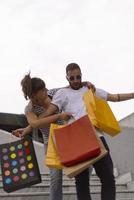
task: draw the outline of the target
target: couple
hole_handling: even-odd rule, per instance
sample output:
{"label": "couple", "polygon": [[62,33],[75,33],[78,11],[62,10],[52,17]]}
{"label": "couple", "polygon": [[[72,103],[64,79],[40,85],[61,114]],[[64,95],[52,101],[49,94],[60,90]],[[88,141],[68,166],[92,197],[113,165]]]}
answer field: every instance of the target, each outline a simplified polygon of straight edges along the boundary
{"label": "couple", "polygon": [[[33,128],[39,128],[41,131],[43,136],[45,148],[46,150],[48,141],[49,131],[49,126],[51,122],[63,123],[64,119],[69,123],[70,123],[78,119],[87,114],[86,111],[83,100],[82,101],[83,95],[88,89],[90,87],[94,89],[94,86],[88,82],[82,82],[82,75],[81,70],[78,64],[74,63],[69,63],[66,68],[66,77],[69,83],[68,87],[61,88],[59,89],[47,90],[44,81],[38,78],[31,78],[29,74],[25,76],[21,83],[22,88],[25,98],[30,100],[28,104],[25,109],[25,114],[28,120],[29,126],[23,129],[15,130],[13,133],[17,136],[23,136],[31,132]],[[102,184],[101,193],[101,200],[115,200],[116,192],[114,175],[113,174],[113,163],[109,151],[109,149],[104,137],[100,131],[99,136],[107,150],[108,150],[108,154],[103,158],[94,164],[93,166]],[[91,200],[89,185],[89,170],[91,169],[87,169],[75,177],[77,197],[77,200]],[[50,175],[51,179],[50,188],[50,200],[62,200],[62,170],[54,169],[50,169]],[[127,100],[134,98],[134,93],[118,94],[111,94],[101,89],[97,88],[94,90],[96,95],[103,99],[107,101],[111,101],[116,102]],[[73,118],[71,117],[73,114]]]}

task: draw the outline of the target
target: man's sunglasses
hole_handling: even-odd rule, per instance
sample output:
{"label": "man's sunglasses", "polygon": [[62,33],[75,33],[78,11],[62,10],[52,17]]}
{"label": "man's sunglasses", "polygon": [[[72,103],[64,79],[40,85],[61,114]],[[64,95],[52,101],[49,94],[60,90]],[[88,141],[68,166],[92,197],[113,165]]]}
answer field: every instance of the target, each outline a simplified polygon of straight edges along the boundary
{"label": "man's sunglasses", "polygon": [[67,77],[69,81],[80,80],[81,80],[81,75],[76,75],[78,76],[69,76],[71,77],[67,76]]}

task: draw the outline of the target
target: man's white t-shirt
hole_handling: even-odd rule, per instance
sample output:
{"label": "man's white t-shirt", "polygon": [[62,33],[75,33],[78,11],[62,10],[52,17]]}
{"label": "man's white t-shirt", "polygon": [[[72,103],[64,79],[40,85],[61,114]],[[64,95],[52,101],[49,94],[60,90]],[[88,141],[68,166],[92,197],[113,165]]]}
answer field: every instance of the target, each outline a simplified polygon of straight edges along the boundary
{"label": "man's white t-shirt", "polygon": [[[57,91],[55,95],[54,95],[51,103],[55,105],[59,108],[60,111],[64,112],[68,112],[72,113],[72,117],[73,116],[68,122],[68,124],[78,119],[87,114],[85,105],[83,99],[83,95],[88,89],[87,87],[83,86],[83,87],[77,90],[75,90],[69,87],[70,88],[64,88]],[[107,95],[108,93],[104,90],[97,88],[96,89],[96,95],[101,98],[105,100],[107,100]]]}

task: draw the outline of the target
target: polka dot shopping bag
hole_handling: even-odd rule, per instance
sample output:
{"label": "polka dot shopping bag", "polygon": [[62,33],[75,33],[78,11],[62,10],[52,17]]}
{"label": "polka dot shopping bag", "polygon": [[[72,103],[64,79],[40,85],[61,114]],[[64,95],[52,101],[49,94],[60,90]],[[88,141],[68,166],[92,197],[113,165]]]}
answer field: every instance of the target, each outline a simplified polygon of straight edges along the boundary
{"label": "polka dot shopping bag", "polygon": [[1,167],[2,175],[3,189],[7,192],[12,192],[16,190],[24,188],[41,182],[41,177],[39,169],[35,152],[32,140],[30,136],[25,136],[23,139],[3,144],[0,145],[0,153]]}

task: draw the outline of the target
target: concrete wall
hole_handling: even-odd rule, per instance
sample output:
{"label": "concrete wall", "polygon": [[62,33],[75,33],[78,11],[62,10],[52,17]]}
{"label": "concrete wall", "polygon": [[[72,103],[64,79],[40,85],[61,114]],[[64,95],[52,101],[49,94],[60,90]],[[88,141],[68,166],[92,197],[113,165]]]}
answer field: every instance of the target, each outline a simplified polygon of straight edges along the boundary
{"label": "concrete wall", "polygon": [[134,113],[131,114],[119,121],[119,123],[121,127],[134,128]]}
{"label": "concrete wall", "polygon": [[131,172],[133,176],[133,180],[134,178],[134,128],[127,128],[123,127],[122,130],[122,132],[118,135],[114,137],[112,137],[105,135],[105,137],[109,145],[110,149],[114,164],[114,166],[118,168],[119,172],[120,173],[122,174],[126,172]]}

